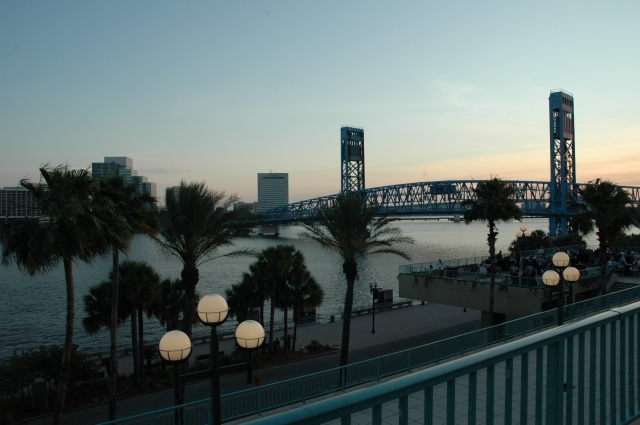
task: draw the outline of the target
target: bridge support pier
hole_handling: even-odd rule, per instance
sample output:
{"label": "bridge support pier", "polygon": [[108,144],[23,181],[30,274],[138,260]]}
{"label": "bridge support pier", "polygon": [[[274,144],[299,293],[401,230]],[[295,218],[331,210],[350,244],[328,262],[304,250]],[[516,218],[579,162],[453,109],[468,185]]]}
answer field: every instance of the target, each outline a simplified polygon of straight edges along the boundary
{"label": "bridge support pier", "polygon": [[454,214],[453,220],[455,223],[459,223],[461,221],[461,217],[460,214]]}
{"label": "bridge support pier", "polygon": [[263,224],[258,227],[258,234],[264,236],[273,236],[278,237],[279,235],[279,225],[275,224]]}

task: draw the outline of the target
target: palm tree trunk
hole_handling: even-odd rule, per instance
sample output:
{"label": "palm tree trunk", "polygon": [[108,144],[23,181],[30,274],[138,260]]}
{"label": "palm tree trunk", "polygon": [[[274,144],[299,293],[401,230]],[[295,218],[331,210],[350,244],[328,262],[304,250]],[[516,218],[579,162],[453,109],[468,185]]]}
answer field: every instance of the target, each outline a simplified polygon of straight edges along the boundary
{"label": "palm tree trunk", "polygon": [[183,311],[183,330],[191,339],[192,333],[194,307],[193,309],[195,298],[195,289],[199,281],[199,272],[196,266],[185,264],[181,273],[181,276],[185,293],[185,307]]}
{"label": "palm tree trunk", "polygon": [[[264,321],[264,297],[263,295],[260,307],[260,322],[263,327],[264,327],[265,322]],[[267,348],[267,344],[262,344],[262,355],[264,356],[266,353]]]}
{"label": "palm tree trunk", "polygon": [[599,265],[601,276],[601,285],[602,289],[601,293],[603,296],[606,292],[606,279],[607,267],[606,263],[607,258],[608,242],[607,237],[598,230],[597,234],[599,242]]}
{"label": "palm tree trunk", "polygon": [[134,375],[134,382],[136,387],[140,386],[139,356],[138,342],[137,331],[137,318],[136,309],[133,305],[131,308],[131,326],[132,348],[133,359]]}
{"label": "palm tree trunk", "polygon": [[293,312],[294,324],[293,337],[292,348],[292,352],[295,352],[295,349],[297,337],[297,331],[298,323],[300,315],[300,307],[295,308],[295,304],[294,307]]}
{"label": "palm tree trunk", "polygon": [[495,244],[497,239],[493,221],[488,221],[489,229],[488,241],[490,258],[492,267],[491,277],[490,284],[490,293],[489,312],[490,326],[494,326],[494,303],[495,295],[494,297],[495,285]]}
{"label": "palm tree trunk", "polygon": [[65,257],[63,260],[65,275],[67,312],[66,312],[65,335],[65,340],[62,357],[62,363],[59,377],[57,385],[57,389],[56,400],[54,409],[53,424],[58,425],[60,424],[66,396],[66,390],[69,379],[70,371],[70,361],[73,339],[73,328],[75,312],[75,293],[72,261],[71,257]]}
{"label": "palm tree trunk", "polygon": [[340,366],[346,366],[348,363],[349,345],[350,337],[350,325],[353,305],[355,280],[357,275],[357,265],[356,261],[345,261],[343,268],[347,282],[347,289],[345,299],[343,325],[341,347]]}
{"label": "palm tree trunk", "polygon": [[271,293],[270,308],[270,314],[271,314],[270,318],[269,339],[269,358],[273,357],[273,348],[274,350],[273,343],[274,339],[273,338],[274,328],[275,306],[275,283],[272,283]]}
{"label": "palm tree trunk", "polygon": [[288,309],[286,305],[286,301],[285,300],[284,313],[284,353],[288,352],[289,341],[288,328]]}
{"label": "palm tree trunk", "polygon": [[143,310],[141,307],[138,311],[138,319],[139,325],[138,329],[139,333],[139,337],[138,341],[139,345],[139,368],[141,380],[144,376],[144,358],[145,360],[144,351],[144,333],[143,326],[144,328],[143,319]]}
{"label": "palm tree trunk", "polygon": [[111,302],[110,333],[110,358],[109,381],[109,420],[115,420],[117,415],[117,331],[118,309],[119,270],[119,251],[114,246],[113,251],[112,289],[111,287],[112,297]]}

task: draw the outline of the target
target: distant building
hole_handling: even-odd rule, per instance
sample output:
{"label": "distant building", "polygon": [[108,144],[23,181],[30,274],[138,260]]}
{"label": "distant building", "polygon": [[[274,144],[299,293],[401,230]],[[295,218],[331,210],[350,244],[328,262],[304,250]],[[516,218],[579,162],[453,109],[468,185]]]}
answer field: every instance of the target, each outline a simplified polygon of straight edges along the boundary
{"label": "distant building", "polygon": [[233,208],[234,210],[241,209],[245,209],[251,212],[256,213],[258,208],[258,202],[242,202],[240,201],[233,204]]}
{"label": "distant building", "polygon": [[133,162],[132,158],[126,157],[104,157],[104,162],[96,162],[92,163],[92,176],[97,179],[102,179],[112,175],[118,175],[123,177],[126,184],[133,183],[139,188],[141,192],[156,197],[156,183],[149,182],[147,177],[143,176],[138,176],[137,170],[133,169]]}
{"label": "distant building", "polygon": [[20,186],[18,187],[5,187],[0,190],[0,218],[5,217],[15,218],[18,217],[40,217],[42,214],[35,199],[29,190],[28,190]]}
{"label": "distant building", "polygon": [[258,204],[255,212],[262,213],[272,208],[288,204],[289,203],[288,188],[288,173],[273,173],[258,173]]}
{"label": "distant building", "polygon": [[173,196],[176,201],[179,199],[180,187],[181,186],[172,186],[171,189]]}

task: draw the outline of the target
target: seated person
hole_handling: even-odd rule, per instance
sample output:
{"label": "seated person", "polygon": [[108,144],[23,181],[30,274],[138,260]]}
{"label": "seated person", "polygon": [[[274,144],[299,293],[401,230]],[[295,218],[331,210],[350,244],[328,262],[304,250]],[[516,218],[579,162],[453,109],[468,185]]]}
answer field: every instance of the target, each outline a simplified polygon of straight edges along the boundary
{"label": "seated person", "polygon": [[428,270],[427,271],[427,275],[431,276],[433,273],[433,267],[434,266],[430,265]]}
{"label": "seated person", "polygon": [[516,277],[514,276],[518,276],[519,272],[519,268],[514,264],[513,263],[510,269],[510,275]]}

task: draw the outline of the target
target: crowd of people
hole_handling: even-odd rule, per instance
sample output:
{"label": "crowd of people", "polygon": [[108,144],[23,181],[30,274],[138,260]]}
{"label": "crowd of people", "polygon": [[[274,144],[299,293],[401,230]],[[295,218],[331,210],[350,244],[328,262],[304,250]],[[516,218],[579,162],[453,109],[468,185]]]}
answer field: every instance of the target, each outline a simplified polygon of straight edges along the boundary
{"label": "crowd of people", "polygon": [[617,268],[619,274],[631,274],[636,275],[640,274],[640,266],[638,260],[635,259],[636,254],[634,250],[627,251],[623,250],[619,251],[615,251],[610,253],[609,260],[607,264],[608,269],[615,267]]}
{"label": "crowd of people", "polygon": [[[541,247],[534,253],[529,252],[528,256],[522,255],[518,258],[514,252],[504,256],[500,250],[496,255],[495,266],[489,258],[481,262],[478,266],[477,272],[483,277],[491,275],[493,266],[497,274],[501,274],[502,270],[507,270],[512,283],[528,286],[536,286],[536,278],[542,276],[546,271],[554,269],[552,259],[554,254],[561,251],[566,253],[570,258],[570,264],[580,270],[586,268],[588,264],[596,264],[599,257],[599,250],[588,250],[584,248],[554,248],[551,253],[547,253],[545,248]],[[624,270],[625,274],[640,275],[640,263],[635,257],[635,251],[616,250],[608,254],[610,259],[607,264],[610,268],[616,267],[618,271]],[[451,269],[440,258],[434,266],[430,264],[427,275],[442,275],[444,270]]]}

